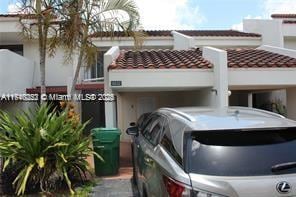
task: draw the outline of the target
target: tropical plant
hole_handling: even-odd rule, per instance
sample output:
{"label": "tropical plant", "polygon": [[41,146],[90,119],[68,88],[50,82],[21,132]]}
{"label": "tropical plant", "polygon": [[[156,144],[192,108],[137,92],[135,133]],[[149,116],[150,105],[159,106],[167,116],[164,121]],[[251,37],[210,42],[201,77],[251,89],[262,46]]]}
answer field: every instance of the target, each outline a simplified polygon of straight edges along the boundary
{"label": "tropical plant", "polygon": [[69,121],[72,121],[74,128],[78,123],[79,125],[80,120],[80,116],[77,111],[75,104],[72,102],[62,101],[58,104],[60,104],[60,108],[63,110],[67,109],[68,113],[68,117]]}
{"label": "tropical plant", "polygon": [[277,113],[283,116],[287,116],[287,111],[286,107],[283,103],[282,100],[278,99],[274,99],[276,100],[267,101],[269,102],[263,104],[263,105],[260,106],[261,109],[267,110],[272,112]]}
{"label": "tropical plant", "polygon": [[27,112],[20,112],[15,115],[10,115],[2,110],[0,113],[0,155],[5,159],[3,170],[5,171],[8,166],[12,166],[18,173],[13,182],[17,195],[23,195],[29,187],[37,187],[44,192],[50,192],[62,182],[66,183],[71,193],[74,193],[72,186],[73,177],[83,178],[89,170],[89,165],[86,159],[90,154],[94,154],[101,159],[103,159],[91,150],[90,146],[91,138],[83,136],[83,130],[87,123],[77,125],[73,128],[73,122],[68,120],[68,114],[67,110],[62,112],[50,111],[50,106],[43,105]]}
{"label": "tropical plant", "polygon": [[64,42],[63,44],[67,50],[68,57],[72,60],[72,55],[76,51],[78,51],[77,62],[74,75],[72,82],[70,95],[73,95],[81,67],[84,65],[88,66],[93,64],[95,58],[98,50],[92,41],[94,35],[101,38],[107,36],[111,38],[115,36],[115,31],[122,31],[135,38],[135,44],[140,45],[142,38],[144,34],[140,32],[136,32],[136,28],[138,27],[140,18],[138,10],[134,0],[68,0],[63,2],[63,7],[60,11],[60,14],[64,20],[63,26],[61,34]]}
{"label": "tropical plant", "polygon": [[[46,94],[46,89],[45,78],[46,74],[45,73],[46,60],[47,54],[52,57],[55,53],[55,51],[60,42],[59,32],[61,27],[59,23],[58,12],[62,5],[60,1],[52,0],[18,0],[19,12],[19,16],[23,34],[27,39],[32,40],[38,40],[39,52],[40,81],[40,85],[41,89],[40,93],[41,95]],[[40,101],[43,102],[43,100]]]}

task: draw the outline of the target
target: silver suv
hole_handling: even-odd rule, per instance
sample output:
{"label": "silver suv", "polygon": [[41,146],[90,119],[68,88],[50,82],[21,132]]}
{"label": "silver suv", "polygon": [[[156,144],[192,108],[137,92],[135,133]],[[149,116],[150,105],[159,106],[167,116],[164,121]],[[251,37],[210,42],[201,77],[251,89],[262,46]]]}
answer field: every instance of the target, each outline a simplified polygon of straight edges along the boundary
{"label": "silver suv", "polygon": [[134,170],[134,178],[141,196],[162,196],[179,197],[183,196],[202,197],[263,197],[296,196],[296,122],[276,114],[260,110],[238,107],[230,107],[223,109],[195,108],[179,108],[175,109],[165,108],[160,109],[150,114],[144,114],[134,126],[127,129],[127,133],[133,136],[133,142],[132,146]]}

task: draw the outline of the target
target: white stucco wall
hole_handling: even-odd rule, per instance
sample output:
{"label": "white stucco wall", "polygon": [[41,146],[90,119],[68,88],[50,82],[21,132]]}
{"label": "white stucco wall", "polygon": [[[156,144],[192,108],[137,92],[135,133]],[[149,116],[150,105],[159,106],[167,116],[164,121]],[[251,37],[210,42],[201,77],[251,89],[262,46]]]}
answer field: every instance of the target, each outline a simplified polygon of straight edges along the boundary
{"label": "white stucco wall", "polygon": [[[54,56],[55,57],[47,57],[46,64],[46,85],[49,86],[63,86],[67,85],[68,77],[73,75],[74,70],[73,67],[74,67],[72,62],[65,62],[64,52],[62,48],[58,48]],[[34,61],[35,66],[34,73],[34,81],[33,86],[39,86],[40,84],[40,76],[39,57],[38,44],[39,43],[35,42],[30,41],[32,42],[25,42],[24,45],[24,57],[25,57],[33,61]],[[75,59],[75,55],[73,58]]]}
{"label": "white stucco wall", "polygon": [[21,25],[19,23],[19,19],[16,17],[2,17],[4,18],[0,18],[0,32],[11,32],[9,33],[17,32],[21,32]]}
{"label": "white stucco wall", "polygon": [[117,69],[109,71],[109,80],[108,84],[111,88],[111,81],[121,81],[122,85],[112,87],[113,90],[118,91],[132,91],[138,90],[142,91],[144,87],[146,91],[153,90],[163,90],[161,91],[169,90],[192,89],[208,87],[213,87],[213,73],[212,69]]}
{"label": "white stucco wall", "polygon": [[0,44],[6,45],[13,44],[18,44],[22,43],[23,37],[21,33],[21,29],[22,30],[20,23],[19,25],[19,19],[16,17],[0,17]]}
{"label": "white stucco wall", "polygon": [[176,31],[172,31],[171,34],[173,35],[174,43],[174,49],[177,50],[186,50],[194,47],[195,45],[195,40],[194,38],[180,33]]}
{"label": "white stucco wall", "polygon": [[[30,87],[35,86],[40,86],[39,60],[39,56],[38,45],[37,41],[28,40],[24,39],[21,33],[21,25],[20,25],[17,17],[2,17],[0,20],[0,44],[23,44],[24,48],[24,57],[34,62],[35,70],[31,73],[34,73],[34,80]],[[64,51],[62,48],[58,48],[55,53],[54,57],[47,57],[46,66],[46,86],[62,86],[67,85],[68,78],[73,76],[75,61],[76,59],[74,54],[73,57],[74,62],[65,62]]]}
{"label": "white stucco wall", "polygon": [[285,48],[290,49],[296,50],[296,34],[295,32],[295,37],[285,37],[284,40],[284,46]]}
{"label": "white stucco wall", "polygon": [[296,83],[296,68],[241,68],[239,69],[229,69],[229,83],[230,89],[234,90],[238,90],[267,89],[279,89],[284,88],[288,86],[294,86]]}
{"label": "white stucco wall", "polygon": [[282,24],[283,34],[283,36],[291,36],[295,37],[296,35],[296,25],[294,24]]}
{"label": "white stucco wall", "polygon": [[[218,37],[211,36],[205,37],[207,36],[191,37],[178,32],[172,37],[166,37],[162,36],[148,37],[144,38],[143,43],[141,49],[186,49],[196,47],[201,48],[205,46],[209,46],[221,48],[242,47],[259,47],[262,43],[261,37],[226,37],[216,36]],[[134,49],[134,42],[132,38],[127,38],[122,37],[118,38],[111,39],[105,38],[94,38],[93,42],[95,45],[103,50],[109,50],[113,46],[118,46],[122,49],[130,50]]]}
{"label": "white stucco wall", "polygon": [[201,48],[207,46],[224,49],[227,48],[232,48],[236,47],[247,48],[251,47],[251,48],[260,46],[262,44],[262,40],[261,37],[216,37],[211,36],[207,37],[194,37],[195,39],[195,47]]}
{"label": "white stucco wall", "polygon": [[244,19],[243,22],[243,31],[246,32],[253,33],[257,33],[262,35],[262,44],[265,45],[269,45],[274,46],[283,47],[284,44],[283,37],[282,21],[278,20],[274,20],[252,19]]}
{"label": "white stucco wall", "polygon": [[26,92],[26,88],[28,88],[32,87],[33,81],[33,76],[34,66],[33,62],[15,53],[8,50],[0,50],[0,94],[15,93],[21,94]]}
{"label": "white stucco wall", "polygon": [[[108,50],[111,48],[109,47],[114,47],[118,46],[122,49],[127,49],[129,50],[134,49],[135,45],[134,41],[132,38],[128,37],[117,37],[112,39],[108,38],[93,38],[93,43],[98,47],[104,50]],[[147,37],[143,38],[142,49],[173,49],[174,42],[172,37],[156,36],[152,36],[154,37]]]}

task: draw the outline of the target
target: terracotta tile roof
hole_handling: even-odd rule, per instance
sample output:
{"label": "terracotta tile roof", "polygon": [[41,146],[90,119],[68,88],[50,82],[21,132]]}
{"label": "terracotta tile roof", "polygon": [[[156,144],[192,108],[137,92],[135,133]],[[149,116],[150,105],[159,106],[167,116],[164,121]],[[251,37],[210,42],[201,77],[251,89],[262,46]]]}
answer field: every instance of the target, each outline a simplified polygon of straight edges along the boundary
{"label": "terracotta tile roof", "polygon": [[98,83],[92,82],[90,83],[86,83],[76,84],[76,90],[104,90],[104,83]]}
{"label": "terracotta tile roof", "polygon": [[19,17],[21,15],[17,14],[0,14],[0,17]]}
{"label": "terracotta tile roof", "polygon": [[296,14],[272,14],[271,17],[274,18],[296,18]]}
{"label": "terracotta tile roof", "polygon": [[296,20],[284,20],[283,23],[286,24],[296,24]]}
{"label": "terracotta tile roof", "polygon": [[[67,92],[67,86],[47,86],[46,89],[46,93],[53,94],[66,94]],[[26,93],[31,94],[36,94],[40,93],[40,87],[37,87],[33,88],[28,88],[26,89]]]}
{"label": "terracotta tile roof", "polygon": [[161,50],[139,51],[130,51],[122,52],[115,62],[109,66],[109,69],[178,69],[182,68],[195,69],[210,69],[213,65],[208,61],[202,57],[202,52],[198,49],[193,49],[191,50]]}
{"label": "terracotta tile roof", "polygon": [[[81,84],[76,84],[75,88],[77,89],[75,90],[103,90],[104,88],[104,84],[102,83],[83,83]],[[46,93],[51,94],[66,94],[67,92],[67,86],[47,86],[46,89]],[[31,94],[36,94],[40,93],[40,86],[32,88],[27,88],[26,91],[26,93]]]}
{"label": "terracotta tile roof", "polygon": [[[0,14],[0,18],[3,17],[1,18],[5,17],[3,18],[14,17],[22,17],[26,19],[36,19],[36,15],[34,14],[26,14],[16,13],[12,13],[10,14]],[[42,11],[45,13],[46,13],[47,10]],[[57,19],[57,17],[55,16],[53,17]]]}
{"label": "terracotta tile roof", "polygon": [[231,30],[182,30],[176,32],[182,33],[189,36],[198,37],[205,37],[209,36],[222,37],[261,37],[261,35],[253,33],[248,33],[239,31]]}
{"label": "terracotta tile roof", "polygon": [[[261,37],[261,35],[253,33],[249,33],[232,30],[175,30],[178,32],[189,36],[198,37],[214,36],[217,37]],[[171,32],[174,30],[147,30],[143,31],[148,37],[172,37],[172,36]],[[93,34],[92,37],[110,37],[110,33],[106,32],[100,32]],[[123,32],[117,31],[118,32],[114,32],[114,37],[127,37],[130,35],[128,35]]]}
{"label": "terracotta tile roof", "polygon": [[282,55],[275,53],[269,52],[264,50],[254,49],[227,49],[228,59],[228,67],[233,68],[257,68],[262,67],[266,68],[271,67],[296,67],[296,59],[291,57]]}
{"label": "terracotta tile roof", "polygon": [[[166,30],[149,30],[147,31],[141,31],[149,37],[172,37],[171,32],[172,31]],[[112,35],[111,32],[98,32],[91,35],[91,37],[111,37],[111,35],[115,37],[127,37],[131,36],[122,31],[115,31]]]}
{"label": "terracotta tile roof", "polygon": [[[210,69],[214,66],[210,62],[202,57],[202,51],[199,49],[193,49],[191,50],[161,50],[139,51],[138,52],[132,51],[122,51],[119,57],[109,66],[109,70],[112,69],[176,69],[180,68],[189,69]],[[265,50],[245,48],[246,49],[226,49],[228,57],[228,68],[274,68],[278,67],[283,68],[291,67],[296,68],[296,59],[291,57],[270,52]]]}

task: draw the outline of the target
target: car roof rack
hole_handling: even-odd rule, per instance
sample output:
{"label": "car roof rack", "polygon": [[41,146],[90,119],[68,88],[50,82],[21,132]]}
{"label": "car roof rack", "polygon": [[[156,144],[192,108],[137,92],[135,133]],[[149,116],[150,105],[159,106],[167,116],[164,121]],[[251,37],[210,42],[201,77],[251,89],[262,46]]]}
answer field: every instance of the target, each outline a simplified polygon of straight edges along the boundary
{"label": "car roof rack", "polygon": [[254,113],[255,112],[267,115],[269,115],[279,118],[285,118],[284,116],[276,113],[260,109],[254,108],[245,107],[237,106],[230,106],[229,109],[237,110],[248,111],[252,113],[252,112]]}
{"label": "car roof rack", "polygon": [[194,117],[187,114],[178,110],[171,108],[162,108],[159,110],[163,110],[167,111],[172,112],[182,117],[191,122],[195,121],[195,118]]}

